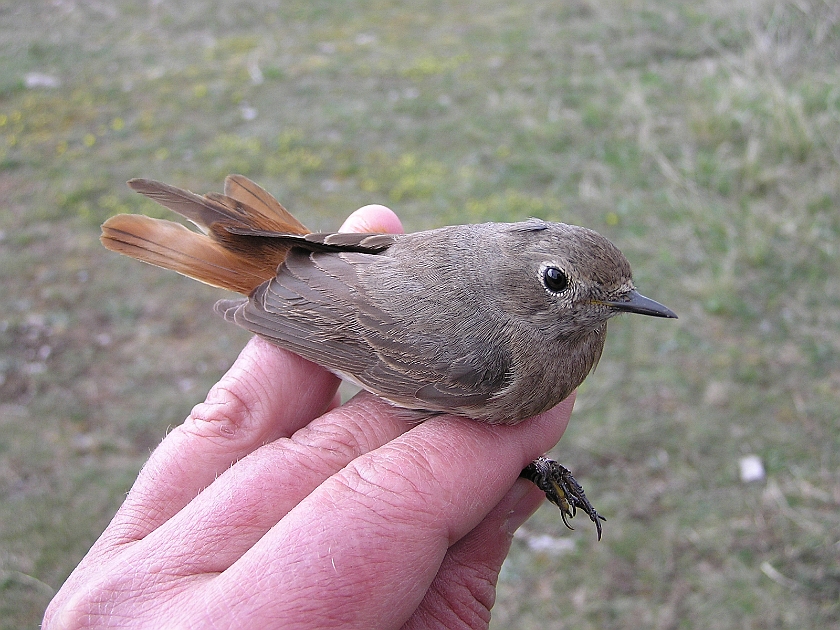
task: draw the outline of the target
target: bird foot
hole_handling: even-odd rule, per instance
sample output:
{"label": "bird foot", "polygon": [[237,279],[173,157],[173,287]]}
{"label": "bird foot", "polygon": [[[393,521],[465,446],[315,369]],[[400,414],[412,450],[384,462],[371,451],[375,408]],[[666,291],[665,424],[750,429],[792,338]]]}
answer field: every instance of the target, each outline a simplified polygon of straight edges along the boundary
{"label": "bird foot", "polygon": [[607,520],[597,512],[587,498],[582,487],[575,479],[569,470],[557,462],[542,455],[521,471],[520,476],[531,481],[545,493],[548,500],[560,509],[563,522],[570,530],[574,529],[567,521],[575,516],[577,508],[586,513],[596,526],[598,541],[602,535],[602,528],[601,521]]}

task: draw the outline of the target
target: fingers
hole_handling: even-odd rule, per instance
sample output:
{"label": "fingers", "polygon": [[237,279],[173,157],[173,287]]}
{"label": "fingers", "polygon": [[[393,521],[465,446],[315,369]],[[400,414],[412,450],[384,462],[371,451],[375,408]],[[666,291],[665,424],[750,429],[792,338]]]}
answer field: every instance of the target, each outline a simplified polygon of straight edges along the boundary
{"label": "fingers", "polygon": [[316,419],[293,435],[264,445],[228,469],[180,511],[140,541],[132,551],[138,558],[153,557],[163,549],[173,574],[218,573],[230,567],[273,527],[322,483],[355,459],[382,446],[412,427],[393,407],[372,395],[363,393],[342,406]]}
{"label": "fingers", "polygon": [[[254,625],[281,617],[289,627],[304,623],[317,627],[339,624],[348,627],[400,627],[421,603],[442,566],[450,571],[439,579],[456,579],[456,571],[482,576],[486,584],[497,571],[509,543],[509,530],[500,536],[497,525],[512,508],[503,506],[493,522],[478,526],[506,494],[526,463],[557,442],[571,411],[571,400],[543,415],[516,426],[493,427],[451,416],[434,418],[353,461],[317,487],[225,571],[208,583],[208,597],[195,604],[207,608],[225,624],[225,615],[238,606],[257,611]],[[474,560],[466,561],[477,543],[497,546]],[[242,589],[247,580],[261,584],[261,589]],[[223,593],[233,597],[234,602],[218,603]],[[472,539],[467,535],[474,530],[478,532]],[[482,595],[486,607],[489,595]]]}
{"label": "fingers", "polygon": [[[51,606],[52,614],[82,615],[106,614],[114,601],[123,602],[122,607],[146,609],[162,596],[165,601],[166,626],[176,626],[172,616],[176,610],[186,611],[184,625],[212,614],[204,606],[194,607],[205,587],[219,573],[230,567],[292,508],[324,480],[359,455],[379,446],[413,426],[385,402],[364,392],[345,405],[317,419],[291,436],[260,447],[229,468],[176,514],[139,540],[124,545],[107,531],[64,585]],[[246,573],[238,587],[258,584],[255,577]],[[224,593],[218,602],[231,602],[232,593]],[[239,608],[239,614],[249,617],[251,609]],[[280,548],[268,552],[283,555],[287,550]],[[237,610],[237,602],[232,602],[227,610]],[[116,517],[109,530],[118,527]]]}

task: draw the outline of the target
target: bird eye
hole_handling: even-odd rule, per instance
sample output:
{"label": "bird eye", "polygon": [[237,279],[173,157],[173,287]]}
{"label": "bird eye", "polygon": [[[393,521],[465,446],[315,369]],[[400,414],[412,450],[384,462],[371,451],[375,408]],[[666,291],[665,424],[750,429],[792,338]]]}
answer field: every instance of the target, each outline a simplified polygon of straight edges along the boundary
{"label": "bird eye", "polygon": [[566,289],[569,283],[566,274],[557,267],[549,266],[543,272],[543,279],[545,287],[556,294]]}

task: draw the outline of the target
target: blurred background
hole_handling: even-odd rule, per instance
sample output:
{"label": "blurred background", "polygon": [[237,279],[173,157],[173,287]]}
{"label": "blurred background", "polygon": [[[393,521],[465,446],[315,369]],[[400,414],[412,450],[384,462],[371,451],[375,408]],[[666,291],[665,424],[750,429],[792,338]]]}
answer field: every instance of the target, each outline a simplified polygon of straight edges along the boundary
{"label": "blurred background", "polygon": [[100,223],[111,214],[134,211],[164,217],[165,210],[126,189],[130,177],[151,177],[199,192],[220,190],[226,173],[242,173],[259,182],[313,230],[334,230],[353,209],[370,202],[390,205],[411,231],[454,223],[518,220],[533,216],[585,225],[610,237],[630,258],[640,290],[677,311],[678,322],[629,317],[613,320],[603,360],[582,388],[571,426],[553,455],[571,468],[607,522],[599,544],[590,523],[578,517],[569,533],[554,508],[545,507],[525,525],[501,574],[493,628],[840,628],[840,4],[827,0],[604,0],[458,1],[242,0],[188,1],[0,0],[0,628],[35,628],[50,598],[110,520],[151,449],[184,418],[233,360],[249,336],[210,314],[223,292],[104,251],[98,241]]}

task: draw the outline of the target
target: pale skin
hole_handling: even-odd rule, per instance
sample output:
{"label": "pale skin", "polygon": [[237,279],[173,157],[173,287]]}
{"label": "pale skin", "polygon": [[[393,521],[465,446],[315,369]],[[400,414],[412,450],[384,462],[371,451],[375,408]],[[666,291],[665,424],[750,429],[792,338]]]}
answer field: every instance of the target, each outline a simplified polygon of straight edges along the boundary
{"label": "pale skin", "polygon": [[[337,378],[316,365],[254,337],[206,399],[153,452],[116,516],[52,601],[46,612],[43,628],[121,627],[154,628],[487,628],[498,575],[515,531],[546,498],[532,483],[517,478],[520,470],[559,441],[573,408],[574,395],[550,411],[514,426],[492,426],[453,416],[439,416],[415,425],[383,401],[365,392],[338,407]],[[349,232],[402,232],[398,217],[384,206],[367,206],[350,215],[341,230]]]}

